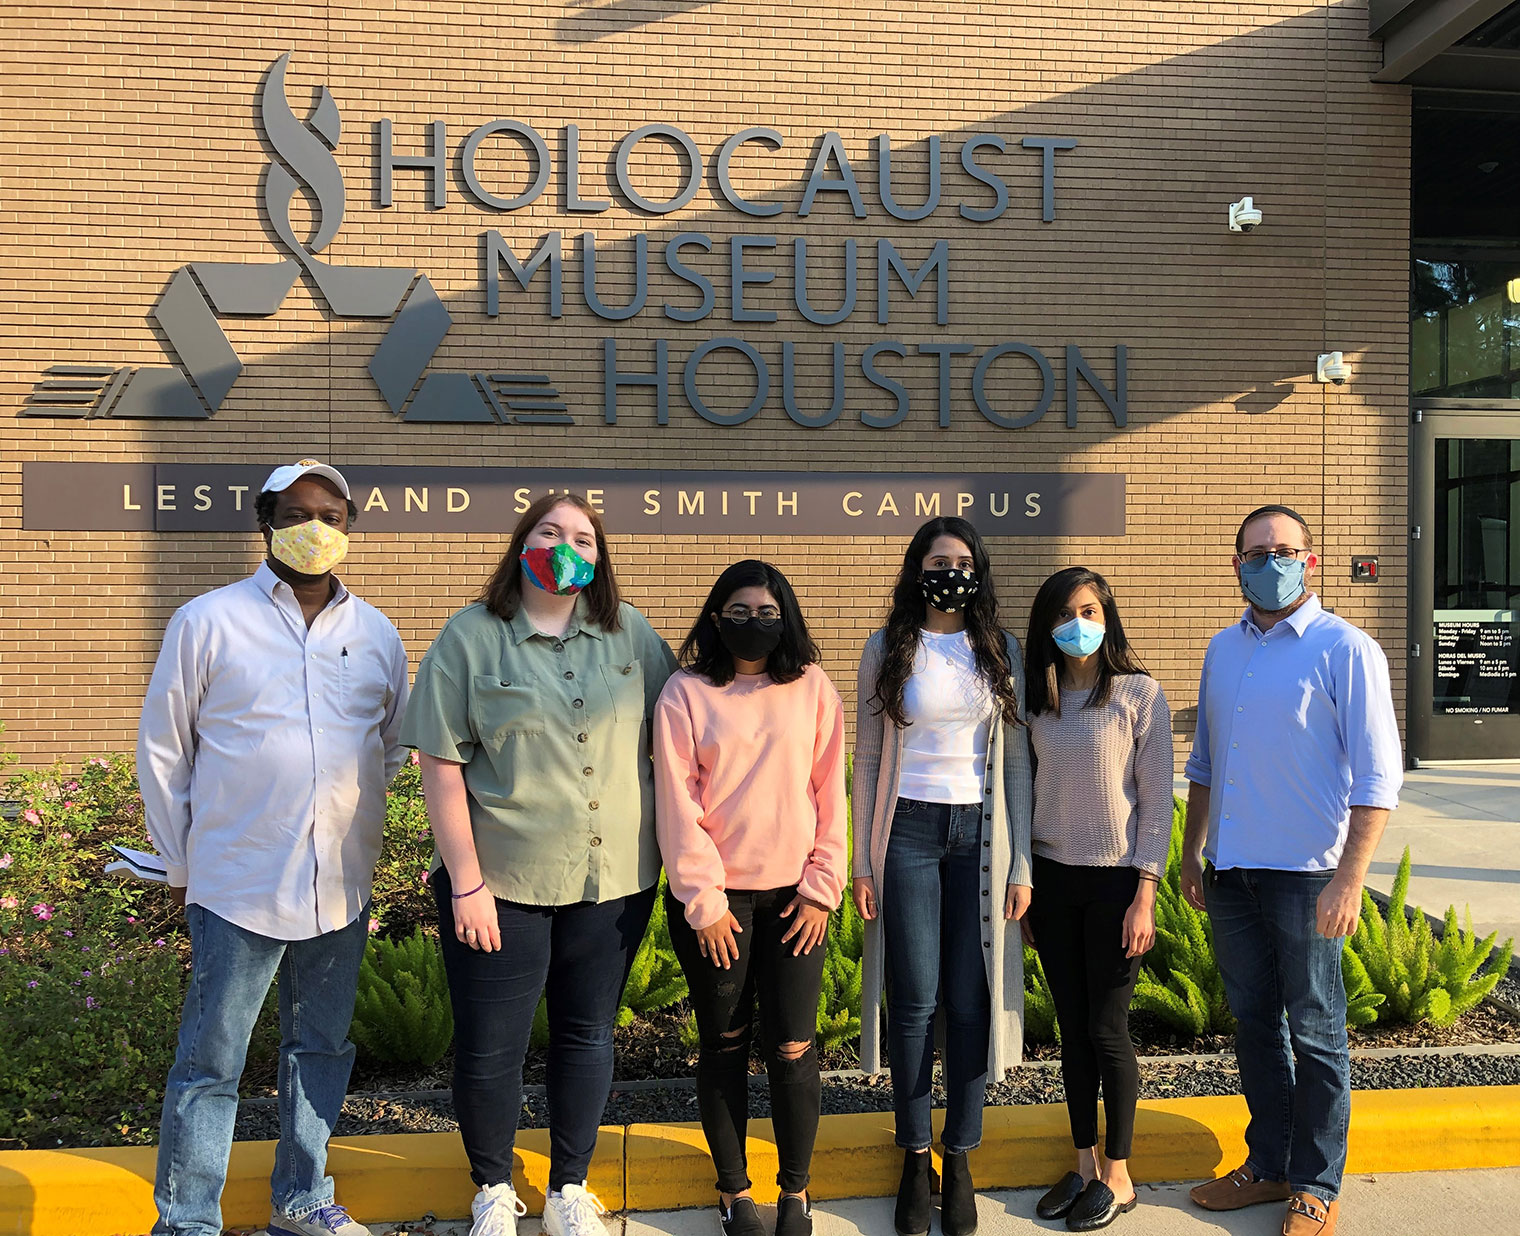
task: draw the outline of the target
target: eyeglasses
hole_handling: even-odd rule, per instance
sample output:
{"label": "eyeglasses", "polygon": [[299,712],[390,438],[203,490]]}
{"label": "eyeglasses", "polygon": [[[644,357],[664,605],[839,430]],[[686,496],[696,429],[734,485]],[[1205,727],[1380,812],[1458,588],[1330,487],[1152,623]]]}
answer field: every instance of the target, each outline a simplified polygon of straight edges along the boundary
{"label": "eyeglasses", "polygon": [[1259,564],[1269,557],[1282,562],[1289,562],[1297,560],[1302,556],[1308,556],[1312,551],[1307,548],[1300,549],[1294,548],[1281,547],[1274,549],[1257,548],[1243,552],[1240,556],[1244,564],[1255,565]]}
{"label": "eyeglasses", "polygon": [[721,612],[720,616],[742,626],[753,618],[761,627],[772,627],[781,621],[781,614],[778,608],[766,606],[757,611],[751,611],[748,607],[740,605],[727,608]]}

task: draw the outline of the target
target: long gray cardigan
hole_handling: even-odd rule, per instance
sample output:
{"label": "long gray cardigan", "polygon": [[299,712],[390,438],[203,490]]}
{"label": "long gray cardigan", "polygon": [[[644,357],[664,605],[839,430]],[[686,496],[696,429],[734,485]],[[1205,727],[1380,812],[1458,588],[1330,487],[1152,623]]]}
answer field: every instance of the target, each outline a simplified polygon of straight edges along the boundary
{"label": "long gray cardigan", "polygon": [[[981,899],[984,907],[981,940],[991,1001],[992,1017],[988,1065],[995,1082],[1022,1059],[1024,986],[1021,931],[1003,915],[1006,885],[1031,883],[1031,764],[1027,725],[1008,725],[995,713],[991,720],[984,786],[987,808]],[[872,878],[879,915],[865,924],[863,964],[861,1064],[866,1073],[880,1072],[882,1019],[875,1011],[881,1006],[884,980],[883,900],[885,856],[898,795],[905,731],[870,705],[885,650],[884,633],[878,630],[866,643],[858,675],[856,745],[853,770],[852,811],[854,825],[852,876]],[[1025,682],[1021,648],[1015,637],[1004,632],[1021,721],[1025,721]]]}

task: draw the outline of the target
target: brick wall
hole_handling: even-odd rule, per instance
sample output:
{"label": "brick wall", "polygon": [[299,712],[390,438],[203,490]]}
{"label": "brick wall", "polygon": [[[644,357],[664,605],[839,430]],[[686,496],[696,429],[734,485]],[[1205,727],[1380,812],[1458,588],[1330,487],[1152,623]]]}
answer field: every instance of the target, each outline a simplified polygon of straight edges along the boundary
{"label": "brick wall", "polygon": [[[337,462],[632,467],[1106,471],[1128,477],[1127,534],[1121,538],[998,539],[992,552],[1010,627],[1022,631],[1036,586],[1052,569],[1083,562],[1113,581],[1132,638],[1178,708],[1191,707],[1204,643],[1240,609],[1227,562],[1238,515],[1268,500],[1291,503],[1314,523],[1326,561],[1320,595],[1384,642],[1402,700],[1406,614],[1408,94],[1367,80],[1379,61],[1362,5],[1169,3],[655,4],[280,4],[209,14],[203,4],[148,0],[133,4],[13,7],[4,102],[3,359],[0,377],[0,715],[7,745],[29,764],[126,748],[164,621],[186,598],[247,573],[260,556],[255,534],[26,533],[21,527],[21,464],[33,460],[277,463],[313,453]],[[173,272],[189,261],[278,261],[260,192],[270,153],[257,126],[259,89],[271,62],[289,50],[289,103],[303,119],[325,84],[342,110],[346,217],[324,260],[425,270],[455,320],[434,366],[548,372],[574,415],[574,426],[403,425],[385,406],[365,370],[385,325],[334,318],[303,279],[276,315],[223,323],[247,369],[211,421],[54,420],[16,415],[43,369],[55,363],[164,364],[150,312]],[[766,555],[792,578],[848,702],[861,643],[879,621],[904,542],[897,538],[618,536],[614,559],[628,595],[674,642],[719,569],[738,556]],[[1129,425],[1119,430],[1090,393],[1068,429],[1061,381],[1050,413],[1028,429],[994,427],[972,404],[969,358],[956,360],[949,427],[938,425],[935,358],[883,359],[913,400],[909,418],[890,430],[867,427],[860,410],[890,411],[890,397],[862,378],[859,353],[879,339],[1032,343],[1057,361],[1071,342],[1112,382],[1114,344],[1129,347]],[[395,619],[416,662],[449,612],[472,597],[503,546],[497,537],[365,533],[361,522],[345,579]],[[467,132],[497,117],[533,124],[552,151],[555,175],[536,204],[503,214],[466,194],[457,151]],[[655,121],[681,127],[707,163],[693,203],[663,217],[635,212],[609,181],[609,156],[624,134]],[[774,386],[763,412],[738,429],[709,425],[686,406],[679,369],[700,341],[741,335],[767,358]],[[549,319],[542,277],[523,293],[506,277],[499,316],[486,316],[480,238],[491,228],[525,258],[547,232],[565,233],[564,317]],[[893,294],[891,323],[876,323],[875,243],[884,237],[917,263],[941,237],[950,241],[950,323],[936,325],[931,294]],[[616,426],[602,420],[601,340],[610,335],[635,368],[647,368],[655,337],[671,340],[670,424],[657,426],[651,396],[625,387]],[[432,210],[426,172],[397,170],[392,208],[376,206],[374,127],[389,117],[396,154],[423,154],[431,120],[448,127],[449,201]],[[628,322],[603,322],[584,306],[576,234],[595,232],[601,295],[615,305],[628,298],[636,235],[649,237],[649,308]],[[792,306],[791,238],[808,241],[813,304],[839,304],[844,242],[859,245],[858,308],[837,327],[810,326]],[[687,326],[658,312],[696,297],[664,269],[664,244],[681,231],[711,235],[712,255],[685,251],[718,285],[714,315]],[[729,321],[728,238],[772,234],[780,247],[749,262],[778,272],[746,300],[778,312],[774,325]],[[796,340],[799,402],[826,406],[833,341],[847,347],[845,412],[825,429],[796,426],[781,409],[781,341]],[[841,193],[822,193],[807,219],[795,213],[820,135],[841,134],[868,212],[857,220]],[[749,144],[733,160],[738,191],[784,202],[775,218],[746,218],[718,197],[712,159],[726,136],[758,124],[784,135],[779,151]],[[878,199],[875,137],[892,135],[894,187],[904,204],[923,200],[928,137],[941,138],[942,205],[917,223],[891,218]],[[980,225],[959,215],[992,195],[960,168],[960,146],[979,132],[1001,135],[1009,149],[978,156],[1009,183],[1007,213]],[[706,399],[719,412],[743,407],[754,388],[748,364],[719,352],[701,370]],[[480,180],[504,195],[522,186],[527,161],[510,137],[481,147]],[[680,164],[660,142],[635,151],[634,182],[651,199],[675,194]],[[1019,146],[1030,135],[1076,137],[1080,146],[1057,157],[1055,221],[1041,222],[1040,153]],[[582,195],[613,201],[604,214],[566,212],[562,129],[579,125]],[[1028,408],[1031,370],[1009,361],[987,383],[1000,407]],[[1249,192],[1267,215],[1254,235],[1226,232],[1225,205]],[[1356,375],[1343,389],[1312,382],[1315,355],[1344,350]],[[1348,582],[1348,556],[1378,553],[1385,578],[1375,588]],[[305,237],[318,216],[298,195],[294,228]]]}

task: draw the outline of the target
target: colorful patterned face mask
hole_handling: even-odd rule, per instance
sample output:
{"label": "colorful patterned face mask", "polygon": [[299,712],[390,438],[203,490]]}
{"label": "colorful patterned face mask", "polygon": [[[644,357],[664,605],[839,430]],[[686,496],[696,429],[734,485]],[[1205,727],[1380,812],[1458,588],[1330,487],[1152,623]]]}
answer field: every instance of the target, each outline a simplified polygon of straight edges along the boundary
{"label": "colorful patterned face mask", "polygon": [[272,529],[270,548],[275,559],[295,572],[311,576],[325,575],[336,567],[345,557],[348,546],[347,534],[331,525],[315,519],[296,525]]}
{"label": "colorful patterned face mask", "polygon": [[554,595],[574,595],[586,587],[594,576],[595,564],[582,557],[572,546],[563,543],[550,547],[525,548],[520,557],[523,574],[535,586]]}

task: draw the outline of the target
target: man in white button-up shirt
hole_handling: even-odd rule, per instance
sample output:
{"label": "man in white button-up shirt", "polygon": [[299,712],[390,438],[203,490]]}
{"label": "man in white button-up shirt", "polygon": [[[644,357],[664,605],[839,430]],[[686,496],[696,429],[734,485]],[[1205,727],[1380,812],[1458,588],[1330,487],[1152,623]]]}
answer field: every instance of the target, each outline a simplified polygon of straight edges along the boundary
{"label": "man in white button-up shirt", "polygon": [[331,466],[306,459],[272,472],[254,508],[270,554],[252,576],[183,605],[168,625],[139,723],[138,770],[149,832],[166,863],[172,894],[185,905],[192,941],[192,973],[161,1123],[154,1236],[220,1236],[220,1206],[237,1109],[237,1089],[252,1028],[277,971],[282,1028],[279,1086],[280,1139],[272,1181],[271,1236],[370,1236],[333,1201],[333,1181],[325,1175],[327,1144],[345,1095],[354,1053],[347,1036],[365,943],[373,871],[381,848],[386,788],[406,755],[398,740],[408,689],[407,656],[397,631],[385,615],[348,592],[331,572],[343,556],[354,509],[346,480]]}

